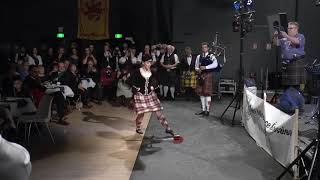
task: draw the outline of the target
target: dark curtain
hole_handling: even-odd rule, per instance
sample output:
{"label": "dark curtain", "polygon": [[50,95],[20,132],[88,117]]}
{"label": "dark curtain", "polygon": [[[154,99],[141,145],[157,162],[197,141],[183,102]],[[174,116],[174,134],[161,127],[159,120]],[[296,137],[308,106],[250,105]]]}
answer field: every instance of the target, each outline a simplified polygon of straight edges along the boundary
{"label": "dark curtain", "polygon": [[172,21],[173,2],[170,0],[141,0],[137,1],[115,0],[111,0],[110,5],[110,32],[112,37],[116,33],[120,32],[127,36],[133,36],[137,42],[139,47],[141,47],[147,43],[152,43],[163,42],[167,43],[172,41],[172,26],[173,28]]}

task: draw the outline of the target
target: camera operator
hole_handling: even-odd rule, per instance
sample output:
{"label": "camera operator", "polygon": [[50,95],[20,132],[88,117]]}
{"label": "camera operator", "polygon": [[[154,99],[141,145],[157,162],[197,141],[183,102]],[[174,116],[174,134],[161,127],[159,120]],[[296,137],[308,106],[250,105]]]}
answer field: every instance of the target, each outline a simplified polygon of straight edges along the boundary
{"label": "camera operator", "polygon": [[[295,86],[297,85],[304,84],[304,64],[303,59],[305,56],[305,49],[304,51],[305,43],[305,39],[304,35],[298,32],[299,28],[299,24],[296,22],[289,22],[288,25],[288,33],[287,33],[283,31],[276,31],[274,34],[274,43],[276,43],[281,48],[282,68],[284,70],[283,75],[283,85],[291,85]],[[295,75],[293,77],[289,74],[295,71]]]}

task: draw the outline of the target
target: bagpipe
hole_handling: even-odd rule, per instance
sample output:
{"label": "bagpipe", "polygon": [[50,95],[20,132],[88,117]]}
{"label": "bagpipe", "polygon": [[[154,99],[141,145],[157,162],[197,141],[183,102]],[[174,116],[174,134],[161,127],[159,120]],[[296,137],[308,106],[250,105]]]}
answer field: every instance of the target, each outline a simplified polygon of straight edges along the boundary
{"label": "bagpipe", "polygon": [[[212,43],[211,47],[209,49],[210,54],[213,54],[216,58],[218,62],[218,65],[214,70],[213,68],[213,72],[221,72],[223,68],[223,67],[227,60],[226,59],[226,47],[218,42],[218,38],[219,34],[217,31],[215,35],[215,39]],[[219,61],[218,61],[218,57],[221,57],[219,56],[223,56],[223,62]]]}
{"label": "bagpipe", "polygon": [[312,64],[307,64],[305,67],[305,69],[311,76],[309,80],[308,86],[310,91],[310,94],[313,96],[320,96],[320,63],[315,63],[319,60],[315,59]]}
{"label": "bagpipe", "polygon": [[320,63],[316,63],[318,64],[315,63],[319,60],[315,59],[311,65],[307,64],[305,67],[305,70],[312,75],[320,75]]}

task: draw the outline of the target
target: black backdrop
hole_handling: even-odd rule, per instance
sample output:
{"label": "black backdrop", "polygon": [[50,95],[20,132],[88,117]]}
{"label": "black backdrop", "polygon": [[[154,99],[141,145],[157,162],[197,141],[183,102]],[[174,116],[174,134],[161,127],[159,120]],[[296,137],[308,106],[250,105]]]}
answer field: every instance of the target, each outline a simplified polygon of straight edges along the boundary
{"label": "black backdrop", "polygon": [[[39,41],[51,41],[55,39],[55,35],[59,26],[63,26],[67,40],[76,38],[77,28],[77,0],[32,0],[28,1],[13,0],[9,1],[5,1],[0,7],[0,23],[1,21],[0,38],[1,42],[18,42],[16,41],[24,42],[28,44],[39,43]],[[114,33],[122,33],[128,36],[132,36],[139,41],[139,44],[159,42],[159,41],[166,42],[171,41],[172,37],[172,13],[173,1],[169,0],[141,0],[137,1],[121,0],[110,0],[110,17],[109,22],[110,36],[112,37]]]}
{"label": "black backdrop", "polygon": [[[163,42],[173,42],[177,47],[178,52],[187,45],[193,47],[195,52],[199,51],[199,43],[203,41],[211,41],[216,31],[220,32],[223,41],[227,47],[227,62],[222,76],[233,78],[237,77],[237,71],[239,55],[239,34],[233,33],[231,25],[234,12],[232,6],[233,0],[140,0],[136,1],[128,0],[110,0],[110,35],[119,32],[129,36],[133,36],[138,42],[138,48],[146,43]],[[30,45],[44,41],[54,41],[58,26],[63,26],[65,29],[66,39],[72,39],[76,38],[77,26],[77,0],[32,0],[28,1],[16,0],[4,0],[0,7],[0,20],[1,24],[0,33],[0,49],[9,49],[6,43],[19,41]],[[256,0],[254,7],[257,12],[255,18],[256,27],[254,31],[247,36],[245,42],[245,49],[244,62],[246,71],[255,71],[259,75],[259,69],[268,67],[269,71],[273,71],[275,66],[275,56],[274,49],[270,51],[265,49],[266,43],[269,43],[266,16],[280,12],[287,12],[289,21],[294,19],[295,5],[295,0],[275,0],[261,1]],[[316,7],[314,0],[299,0],[299,21],[301,25],[301,30],[305,35],[307,40],[306,49],[308,54],[308,58],[315,57],[320,57],[320,25],[317,20],[320,18],[320,7]],[[254,50],[251,48],[253,43],[258,43],[258,48]]]}

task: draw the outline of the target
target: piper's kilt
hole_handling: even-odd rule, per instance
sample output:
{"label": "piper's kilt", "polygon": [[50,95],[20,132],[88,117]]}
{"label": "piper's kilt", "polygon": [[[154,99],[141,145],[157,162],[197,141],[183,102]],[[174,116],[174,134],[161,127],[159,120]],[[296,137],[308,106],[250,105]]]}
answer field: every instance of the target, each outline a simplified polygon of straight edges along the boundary
{"label": "piper's kilt", "polygon": [[162,82],[162,85],[167,86],[173,87],[171,86],[176,86],[177,78],[177,74],[175,69],[173,70],[164,70],[162,75],[161,73]]}
{"label": "piper's kilt", "polygon": [[305,84],[306,80],[306,76],[305,65],[304,59],[300,59],[290,63],[286,66],[286,70],[282,73],[282,84],[288,86],[297,86],[295,85]]}
{"label": "piper's kilt", "polygon": [[200,96],[211,96],[213,92],[213,72],[203,72],[201,73],[201,77],[202,77],[204,81],[203,85],[200,85],[197,81],[196,93]]}
{"label": "piper's kilt", "polygon": [[158,111],[162,109],[160,102],[160,101],[157,96],[155,92],[153,91],[146,95],[141,94],[143,93],[138,92],[138,93],[134,95],[134,99],[135,109],[137,114],[142,114],[148,112],[153,112]]}
{"label": "piper's kilt", "polygon": [[182,79],[181,84],[183,88],[189,88],[187,87],[191,88],[189,87],[194,88],[196,88],[197,81],[197,77],[195,71],[184,71],[182,76],[181,79]]}

